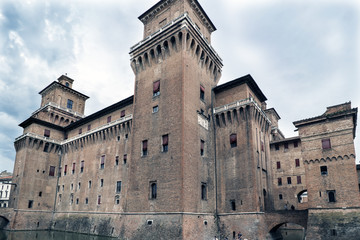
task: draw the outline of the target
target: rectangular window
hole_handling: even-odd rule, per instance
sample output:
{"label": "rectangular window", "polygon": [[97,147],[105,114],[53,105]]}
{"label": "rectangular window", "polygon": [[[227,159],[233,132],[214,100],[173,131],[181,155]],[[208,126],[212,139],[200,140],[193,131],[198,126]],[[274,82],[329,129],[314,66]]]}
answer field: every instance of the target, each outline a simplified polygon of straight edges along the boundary
{"label": "rectangular window", "polygon": [[66,176],[67,172],[67,165],[65,165],[64,168],[64,176]]}
{"label": "rectangular window", "polygon": [[92,185],[92,181],[89,181],[88,184],[88,188],[90,189]]}
{"label": "rectangular window", "polygon": [[125,117],[125,110],[122,110],[120,116],[121,117]]}
{"label": "rectangular window", "polygon": [[281,164],[280,161],[277,161],[276,165],[277,163],[277,169],[280,169],[281,168]]}
{"label": "rectangular window", "polygon": [[298,142],[296,140],[294,143],[294,148],[297,148],[298,146]]}
{"label": "rectangular window", "polygon": [[237,147],[237,134],[231,134],[230,137],[230,142],[231,148],[236,147]]}
{"label": "rectangular window", "polygon": [[123,164],[126,164],[127,162],[127,154],[124,154],[123,159]]}
{"label": "rectangular window", "polygon": [[204,100],[205,94],[205,89],[201,84],[200,87],[200,99],[203,100]]}
{"label": "rectangular window", "polygon": [[330,139],[323,139],[322,142],[322,149],[331,149],[331,146]]}
{"label": "rectangular window", "polygon": [[46,129],[44,131],[44,137],[50,137],[50,130]]}
{"label": "rectangular window", "polygon": [[73,175],[75,172],[75,168],[76,164],[74,163],[73,162],[72,173]]}
{"label": "rectangular window", "polygon": [[301,184],[302,183],[301,180],[301,176],[297,176],[297,184]]}
{"label": "rectangular window", "polygon": [[283,195],[281,194],[279,194],[279,200],[282,200],[283,199]]}
{"label": "rectangular window", "polygon": [[78,185],[78,189],[79,191],[81,187],[81,183],[79,181]]}
{"label": "rectangular window", "polygon": [[84,167],[84,161],[85,160],[81,161],[80,172],[81,173],[83,173]]}
{"label": "rectangular window", "polygon": [[105,161],[105,155],[102,155],[101,158],[100,165],[100,169],[104,169]]}
{"label": "rectangular window", "polygon": [[264,152],[264,143],[265,142],[261,141],[261,151]]}
{"label": "rectangular window", "polygon": [[236,204],[235,200],[230,200],[231,209],[232,211],[236,211]]}
{"label": "rectangular window", "polygon": [[298,167],[300,166],[300,162],[299,159],[295,159],[295,166]]}
{"label": "rectangular window", "polygon": [[282,184],[282,178],[278,178],[278,186],[281,186]]}
{"label": "rectangular window", "polygon": [[287,182],[290,186],[291,182],[291,177],[287,177]]}
{"label": "rectangular window", "polygon": [[72,109],[73,107],[73,101],[69,99],[67,101],[67,108]]}
{"label": "rectangular window", "polygon": [[153,96],[156,97],[154,96],[159,96],[160,94],[160,80],[159,80],[155,82],[153,82]]}
{"label": "rectangular window", "polygon": [[146,156],[148,153],[148,140],[143,140],[142,143],[142,156]]}
{"label": "rectangular window", "polygon": [[117,181],[116,189],[116,193],[120,193],[121,191],[121,181]]}
{"label": "rectangular window", "polygon": [[88,202],[88,198],[85,199],[85,203],[87,206]]}
{"label": "rectangular window", "polygon": [[104,183],[104,179],[100,179],[100,187],[103,187]]}
{"label": "rectangular window", "polygon": [[204,143],[206,143],[202,140],[200,140],[200,155],[203,156],[204,156]]}
{"label": "rectangular window", "polygon": [[119,156],[116,156],[115,161],[115,166],[118,166],[119,164]]}
{"label": "rectangular window", "polygon": [[335,190],[329,190],[327,191],[328,197],[329,202],[336,202],[335,195]]}
{"label": "rectangular window", "polygon": [[46,152],[48,152],[49,148],[49,143],[45,143],[43,151]]}
{"label": "rectangular window", "polygon": [[87,130],[90,131],[91,129],[91,124],[90,124],[87,126]]}
{"label": "rectangular window", "polygon": [[327,166],[320,166],[321,175],[323,176],[327,176],[328,175]]}
{"label": "rectangular window", "polygon": [[82,134],[82,128],[79,129],[79,134]]}
{"label": "rectangular window", "polygon": [[101,195],[99,195],[98,198],[98,202],[97,202],[99,206],[101,203]]}
{"label": "rectangular window", "polygon": [[158,105],[157,105],[153,107],[153,111],[151,112],[156,113],[157,113],[159,109]]}
{"label": "rectangular window", "polygon": [[33,206],[33,200],[29,200],[28,204],[28,208],[32,208]]}
{"label": "rectangular window", "polygon": [[168,135],[163,135],[162,138],[162,152],[167,152],[168,150],[168,139],[169,141]]}
{"label": "rectangular window", "polygon": [[107,119],[107,123],[110,123],[111,121],[111,116],[108,116]]}
{"label": "rectangular window", "polygon": [[50,166],[49,175],[50,176],[55,176],[55,166]]}

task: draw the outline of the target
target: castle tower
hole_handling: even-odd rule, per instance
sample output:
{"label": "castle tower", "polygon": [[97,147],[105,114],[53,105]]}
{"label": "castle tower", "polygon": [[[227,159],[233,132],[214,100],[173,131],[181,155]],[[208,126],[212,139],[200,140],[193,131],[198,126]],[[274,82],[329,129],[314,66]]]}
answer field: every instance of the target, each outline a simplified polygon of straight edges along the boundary
{"label": "castle tower", "polygon": [[[210,44],[211,40],[211,33],[217,29],[196,0],[161,0],[138,18],[144,23],[144,39],[130,49],[131,65],[135,75],[135,85],[133,119],[132,160],[130,164],[128,197],[125,211],[132,212],[143,212],[148,213],[148,217],[154,219],[154,224],[160,223],[166,226],[169,221],[179,222],[178,226],[182,227],[182,239],[188,239],[204,227],[203,221],[213,222],[212,216],[215,210],[215,199],[213,154],[212,132],[209,124],[211,109],[211,90],[217,83],[221,74],[222,61]],[[165,213],[172,213],[171,219],[156,220],[157,216],[151,214],[160,212]],[[169,229],[180,230],[168,224]]]}
{"label": "castle tower", "polygon": [[[22,135],[15,139],[16,159],[15,161],[13,182],[15,183],[15,188],[13,185],[11,204],[15,209],[22,209],[48,212],[54,210],[54,201],[56,192],[57,176],[59,173],[59,162],[61,147],[61,142],[66,137],[64,127],[82,118],[84,111],[85,102],[88,97],[72,89],[73,79],[63,75],[40,92],[42,98],[40,108],[33,113],[30,117],[19,125],[24,129]],[[51,217],[45,214],[43,218]],[[28,226],[29,230],[35,226]]]}

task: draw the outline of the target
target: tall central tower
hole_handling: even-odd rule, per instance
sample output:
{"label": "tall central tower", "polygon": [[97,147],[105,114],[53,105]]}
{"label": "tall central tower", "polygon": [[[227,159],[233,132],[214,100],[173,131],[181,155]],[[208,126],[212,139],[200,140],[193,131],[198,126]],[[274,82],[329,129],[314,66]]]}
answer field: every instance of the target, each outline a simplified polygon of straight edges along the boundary
{"label": "tall central tower", "polygon": [[[221,75],[222,61],[210,44],[211,40],[211,34],[216,28],[200,5],[197,0],[161,0],[138,18],[144,23],[144,39],[130,49],[131,65],[136,77],[135,85],[133,119],[132,160],[130,164],[129,186],[127,196],[126,212],[143,213],[157,224],[166,225],[166,221],[178,222],[180,235],[185,239],[192,239],[201,226],[207,226],[207,216],[213,216],[215,209],[215,179],[213,157],[212,131],[210,127],[211,99],[211,90],[218,82]],[[159,213],[167,215],[158,219]]]}

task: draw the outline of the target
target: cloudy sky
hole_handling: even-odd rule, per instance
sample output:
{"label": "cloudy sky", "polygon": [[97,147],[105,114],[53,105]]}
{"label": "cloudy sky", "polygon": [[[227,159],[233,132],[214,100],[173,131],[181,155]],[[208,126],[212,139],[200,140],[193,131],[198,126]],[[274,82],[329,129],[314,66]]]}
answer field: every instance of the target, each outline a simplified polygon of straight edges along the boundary
{"label": "cloudy sky", "polygon": [[[251,74],[269,100],[268,107],[274,107],[281,117],[280,126],[287,137],[295,136],[293,121],[304,119],[322,114],[328,106],[351,101],[353,107],[360,107],[359,55],[360,29],[359,22],[360,6],[357,0],[205,0],[198,0],[218,30],[212,34],[212,44],[224,61],[221,84],[247,74]],[[40,95],[37,93],[61,75],[67,73],[69,77],[75,79],[74,88],[90,97],[86,107],[86,116],[133,94],[134,78],[129,62],[129,48],[142,39],[142,23],[136,18],[155,4],[158,0],[64,0],[60,1],[46,0],[1,0],[0,5],[0,170],[13,170],[15,155],[13,144],[14,139],[22,134],[22,130],[18,125],[40,106]],[[360,151],[360,135],[356,140],[356,153]]]}

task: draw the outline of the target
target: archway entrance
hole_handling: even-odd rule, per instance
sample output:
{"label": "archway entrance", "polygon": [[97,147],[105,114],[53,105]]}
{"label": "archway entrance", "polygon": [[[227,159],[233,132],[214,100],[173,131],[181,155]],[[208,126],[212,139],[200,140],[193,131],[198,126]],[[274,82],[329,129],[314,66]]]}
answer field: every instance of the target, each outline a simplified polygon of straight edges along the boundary
{"label": "archway entrance", "polygon": [[0,230],[3,229],[8,225],[9,221],[8,219],[2,216],[0,216]]}
{"label": "archway entrance", "polygon": [[305,228],[297,224],[291,223],[282,223],[277,225],[269,232],[271,239],[276,240],[304,240],[305,238],[305,232],[306,234]]}

